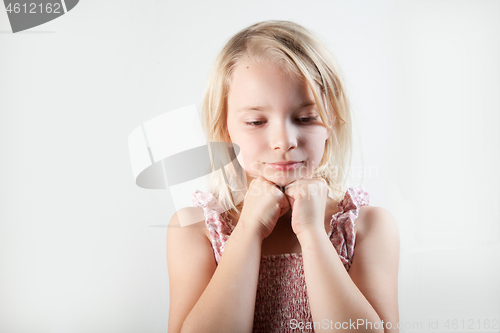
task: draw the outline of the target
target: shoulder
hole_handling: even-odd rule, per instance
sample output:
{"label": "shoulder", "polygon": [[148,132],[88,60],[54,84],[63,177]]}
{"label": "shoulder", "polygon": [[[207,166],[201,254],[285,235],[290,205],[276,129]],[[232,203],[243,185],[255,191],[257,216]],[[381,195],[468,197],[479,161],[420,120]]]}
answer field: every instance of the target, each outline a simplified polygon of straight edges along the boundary
{"label": "shoulder", "polygon": [[399,254],[400,248],[398,227],[394,216],[387,210],[380,207],[368,206],[364,206],[360,208],[358,217],[355,224],[356,232],[354,256],[353,265],[356,263],[366,267],[371,266],[375,269],[377,267],[387,272],[391,272],[397,274],[399,262]]}
{"label": "shoulder", "polygon": [[169,331],[180,331],[183,322],[200,297],[208,284],[216,269],[216,264],[204,218],[203,209],[192,207],[190,208],[184,208],[176,212],[171,219],[167,231],[167,260],[170,290]]}
{"label": "shoulder", "polygon": [[399,319],[398,308],[398,280],[399,258],[399,235],[396,221],[393,215],[385,208],[370,206],[362,206],[359,210],[359,214],[355,224],[357,228],[354,254],[352,263],[349,273],[350,277],[373,307],[383,322],[397,323]]}
{"label": "shoulder", "polygon": [[[393,215],[387,210],[381,207],[367,206],[360,207],[358,218],[355,222],[356,237],[355,246],[355,255],[361,251],[366,252],[368,257],[378,257],[370,259],[374,262],[377,260],[385,260],[387,263],[392,262],[396,267],[399,260],[399,233],[397,223]],[[395,260],[388,260],[392,258]]]}
{"label": "shoulder", "polygon": [[170,223],[176,224],[180,226],[186,226],[195,224],[201,222],[205,222],[204,212],[201,207],[186,207],[177,211],[171,218]]}
{"label": "shoulder", "polygon": [[[186,207],[177,211],[172,217],[168,225],[167,238],[186,237],[194,238],[198,240],[202,237],[206,237],[209,241],[209,234],[208,230],[205,226],[205,218],[203,209],[199,207]],[[166,245],[178,243],[172,240]]]}
{"label": "shoulder", "polygon": [[215,270],[216,264],[212,247],[204,221],[186,220],[188,218],[200,217],[200,211],[196,208],[185,208],[176,212],[168,225],[166,245],[167,258],[167,262],[171,286],[176,290],[182,290],[177,286],[184,286],[185,282],[194,279],[188,275],[194,271],[205,272],[207,276],[211,276]]}
{"label": "shoulder", "polygon": [[360,206],[358,216],[355,221],[356,229],[356,235],[358,239],[369,237],[377,237],[377,235],[385,235],[394,238],[399,238],[398,233],[398,228],[397,223],[393,215],[387,210],[381,207],[371,206]]}

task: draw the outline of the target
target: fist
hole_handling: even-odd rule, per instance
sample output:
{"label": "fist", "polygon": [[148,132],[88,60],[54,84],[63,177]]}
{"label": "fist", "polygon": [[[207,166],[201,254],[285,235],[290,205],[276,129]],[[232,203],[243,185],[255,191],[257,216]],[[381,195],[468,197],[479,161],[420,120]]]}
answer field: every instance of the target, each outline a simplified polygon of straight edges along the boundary
{"label": "fist", "polygon": [[279,217],[283,215],[291,208],[286,195],[273,183],[262,177],[258,177],[251,182],[245,198],[240,218],[245,224],[250,226],[259,233],[262,239],[266,238],[273,230]]}
{"label": "fist", "polygon": [[328,187],[326,181],[322,178],[304,178],[289,184],[285,188],[285,194],[287,195],[292,211],[292,228],[295,234],[298,235],[302,232],[310,230],[321,230],[325,231],[324,220],[328,191]]}

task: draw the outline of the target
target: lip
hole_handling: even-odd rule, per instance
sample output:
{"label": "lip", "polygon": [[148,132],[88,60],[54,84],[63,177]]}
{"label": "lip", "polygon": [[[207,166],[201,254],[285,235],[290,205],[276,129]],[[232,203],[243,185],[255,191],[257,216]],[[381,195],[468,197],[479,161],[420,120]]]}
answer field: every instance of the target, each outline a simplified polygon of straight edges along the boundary
{"label": "lip", "polygon": [[269,163],[267,164],[277,170],[282,171],[289,171],[293,170],[299,166],[302,162],[290,161],[282,161],[284,162],[279,162]]}

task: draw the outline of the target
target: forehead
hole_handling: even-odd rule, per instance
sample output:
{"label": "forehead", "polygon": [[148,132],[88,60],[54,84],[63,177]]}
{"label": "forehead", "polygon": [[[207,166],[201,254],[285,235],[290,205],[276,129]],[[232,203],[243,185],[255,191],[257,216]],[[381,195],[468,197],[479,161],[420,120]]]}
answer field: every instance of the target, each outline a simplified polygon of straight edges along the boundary
{"label": "forehead", "polygon": [[233,69],[228,89],[228,107],[236,105],[251,103],[262,103],[272,105],[278,103],[284,103],[288,104],[293,103],[303,104],[305,102],[314,102],[314,96],[306,79],[289,70],[282,64],[269,61],[257,61],[250,59],[245,59],[238,62]]}
{"label": "forehead", "polygon": [[304,80],[303,76],[297,68],[289,63],[281,57],[271,55],[272,54],[244,54],[234,65],[229,78],[229,84],[230,86],[235,75],[247,72],[246,69],[251,69],[262,68],[273,69],[275,73],[278,73],[283,76],[287,76],[292,77],[297,80]]}

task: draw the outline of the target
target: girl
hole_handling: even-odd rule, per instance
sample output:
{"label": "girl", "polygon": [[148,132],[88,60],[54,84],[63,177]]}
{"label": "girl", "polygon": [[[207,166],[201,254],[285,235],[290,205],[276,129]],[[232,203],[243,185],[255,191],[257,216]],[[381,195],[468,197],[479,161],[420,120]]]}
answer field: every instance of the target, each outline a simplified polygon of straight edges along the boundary
{"label": "girl", "polygon": [[[283,21],[266,21],[251,26],[235,35],[222,50],[214,65],[204,99],[203,114],[209,142],[230,142],[240,149],[237,160],[230,163],[212,180],[211,193],[196,192],[193,197],[196,208],[184,209],[173,215],[167,237],[167,256],[170,284],[169,332],[313,332],[338,330],[347,331],[397,331],[398,318],[397,285],[399,246],[397,226],[391,214],[382,208],[368,206],[368,194],[357,188],[343,189],[351,143],[351,118],[348,102],[336,63],[323,45],[308,31],[295,23]],[[200,222],[181,228],[181,218]],[[213,158],[227,159],[229,154],[212,152]],[[244,199],[238,195],[243,185]],[[244,177],[238,178],[239,167]]]}

